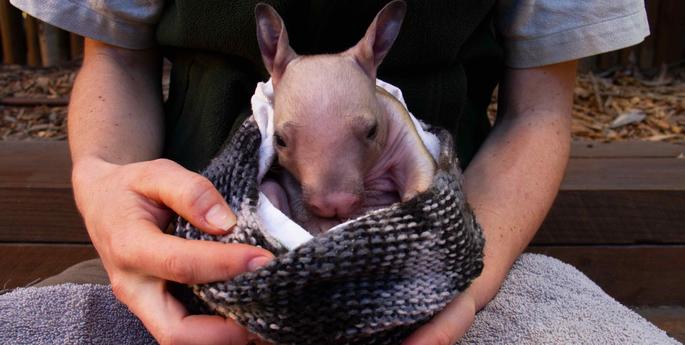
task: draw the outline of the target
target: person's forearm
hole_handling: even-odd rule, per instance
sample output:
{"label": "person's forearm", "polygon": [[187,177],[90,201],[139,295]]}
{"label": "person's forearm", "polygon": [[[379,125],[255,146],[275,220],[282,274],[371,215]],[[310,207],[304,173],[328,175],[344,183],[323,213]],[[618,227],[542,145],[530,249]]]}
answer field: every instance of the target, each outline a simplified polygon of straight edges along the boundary
{"label": "person's forearm", "polygon": [[69,114],[69,137],[74,166],[72,176],[75,200],[92,241],[108,274],[114,295],[132,311],[160,343],[180,343],[215,344],[229,341],[236,344],[247,344],[247,332],[231,320],[216,316],[192,315],[166,290],[167,280],[189,285],[226,280],[264,264],[273,257],[268,251],[248,245],[186,240],[163,232],[173,215],[178,214],[199,229],[213,235],[225,234],[235,223],[235,218],[226,201],[209,180],[169,160],[159,158],[163,143],[162,103],[159,55],[152,51],[137,51],[114,48],[88,40],[86,44],[85,61],[73,91]]}
{"label": "person's forearm", "polygon": [[567,164],[570,147],[570,129],[573,82],[575,75],[575,61],[533,70],[508,70],[500,86],[498,119],[494,129],[465,172],[465,190],[467,198],[484,230],[486,241],[483,273],[473,284],[469,291],[475,299],[477,309],[481,309],[494,297],[514,261],[526,247],[538,229],[555,198]]}
{"label": "person's forearm", "polygon": [[83,66],[76,80],[71,96],[68,119],[70,149],[75,169],[84,159],[93,158],[116,164],[122,164],[151,159],[159,157],[162,149],[163,139],[161,79],[161,58],[156,51],[130,51],[87,39],[85,46],[85,57]]}

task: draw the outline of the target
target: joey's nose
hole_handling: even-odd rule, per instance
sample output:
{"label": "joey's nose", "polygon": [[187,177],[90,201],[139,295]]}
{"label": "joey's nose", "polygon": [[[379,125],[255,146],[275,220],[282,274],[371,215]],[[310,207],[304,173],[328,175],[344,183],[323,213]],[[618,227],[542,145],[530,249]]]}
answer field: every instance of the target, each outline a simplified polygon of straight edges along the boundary
{"label": "joey's nose", "polygon": [[308,203],[311,209],[317,216],[329,218],[331,217],[346,218],[352,215],[361,207],[362,201],[361,197],[359,195],[347,192],[334,192],[323,195],[311,197]]}

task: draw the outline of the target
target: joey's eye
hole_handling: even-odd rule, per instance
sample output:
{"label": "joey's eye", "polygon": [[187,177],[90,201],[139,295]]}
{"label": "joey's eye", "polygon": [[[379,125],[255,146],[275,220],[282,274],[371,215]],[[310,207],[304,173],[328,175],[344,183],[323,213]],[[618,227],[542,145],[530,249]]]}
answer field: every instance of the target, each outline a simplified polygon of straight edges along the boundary
{"label": "joey's eye", "polygon": [[276,145],[282,148],[288,147],[287,146],[285,142],[282,137],[278,134],[274,134],[274,138]]}
{"label": "joey's eye", "polygon": [[371,139],[375,138],[375,137],[377,133],[377,124],[374,124],[369,130],[367,134],[367,139]]}

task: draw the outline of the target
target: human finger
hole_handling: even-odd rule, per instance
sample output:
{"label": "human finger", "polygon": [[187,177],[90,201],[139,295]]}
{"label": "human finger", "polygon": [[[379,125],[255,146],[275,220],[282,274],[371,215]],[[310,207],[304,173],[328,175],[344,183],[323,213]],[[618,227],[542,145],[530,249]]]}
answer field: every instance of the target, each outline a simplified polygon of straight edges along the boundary
{"label": "human finger", "polygon": [[243,272],[255,270],[272,260],[273,254],[264,249],[244,244],[188,240],[162,233],[152,222],[144,220],[138,223],[135,238],[128,236],[125,242],[117,246],[119,250],[111,252],[115,257],[117,266],[123,269],[186,284],[197,284],[230,279]]}
{"label": "human finger", "polygon": [[219,316],[203,315],[189,315],[183,305],[167,292],[164,281],[150,277],[133,282],[129,280],[129,291],[123,293],[123,301],[140,320],[160,344],[208,344],[245,345],[248,341],[248,335],[247,331],[230,319],[225,319]]}
{"label": "human finger", "polygon": [[201,230],[213,234],[222,234],[231,229],[236,224],[236,217],[222,196],[208,179],[199,174],[187,170],[175,162],[164,159],[160,159],[150,162],[140,163],[137,168],[132,185],[134,191],[139,193],[150,199],[165,205]]}

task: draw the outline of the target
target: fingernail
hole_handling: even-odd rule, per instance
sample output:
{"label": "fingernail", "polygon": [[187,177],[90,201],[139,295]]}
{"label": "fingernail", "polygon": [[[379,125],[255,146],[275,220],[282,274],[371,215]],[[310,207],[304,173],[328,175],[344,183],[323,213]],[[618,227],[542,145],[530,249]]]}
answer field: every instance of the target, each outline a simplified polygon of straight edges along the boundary
{"label": "fingernail", "polygon": [[265,256],[259,256],[252,259],[248,262],[248,270],[251,271],[255,271],[269,263],[269,262],[273,259]]}
{"label": "fingernail", "polygon": [[225,206],[218,204],[210,208],[210,210],[206,213],[205,218],[208,223],[213,226],[220,229],[227,231],[236,223],[232,216],[226,211]]}

